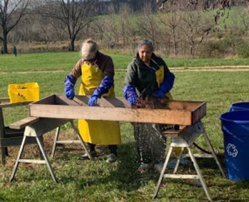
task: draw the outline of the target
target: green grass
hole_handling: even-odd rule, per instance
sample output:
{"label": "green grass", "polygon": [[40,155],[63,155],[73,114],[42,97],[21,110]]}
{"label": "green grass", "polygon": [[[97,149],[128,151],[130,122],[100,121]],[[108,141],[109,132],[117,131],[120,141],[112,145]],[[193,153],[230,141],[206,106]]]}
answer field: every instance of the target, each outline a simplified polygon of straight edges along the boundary
{"label": "green grass", "polygon": [[[119,160],[111,165],[105,163],[106,156],[101,156],[93,161],[79,161],[78,157],[83,151],[80,146],[73,146],[59,147],[56,151],[56,157],[50,161],[59,181],[58,185],[54,183],[45,165],[21,165],[17,172],[16,179],[11,185],[8,181],[12,171],[18,148],[10,148],[10,156],[7,160],[7,166],[0,165],[0,201],[14,202],[19,201],[39,202],[50,201],[88,201],[92,202],[99,201],[132,201],[151,201],[154,193],[159,174],[153,171],[142,175],[136,172],[139,163],[136,151],[132,128],[130,123],[121,123],[122,143],[118,149]],[[194,100],[207,102],[207,114],[202,120],[213,145],[219,156],[223,167],[225,167],[224,160],[223,135],[220,128],[219,115],[227,111],[232,103],[249,100],[248,85],[249,72],[193,72],[185,71],[181,72],[173,71],[176,77],[175,83],[172,93],[175,100]],[[7,97],[7,87],[9,83],[38,82],[40,87],[40,98],[53,94],[63,94],[65,76],[71,70],[78,58],[78,53],[43,53],[41,54],[22,54],[17,57],[9,55],[0,57],[0,71],[7,71],[7,74],[0,74],[0,97]],[[249,187],[249,182],[235,182],[222,177],[213,159],[205,159],[198,162],[211,194],[214,201],[249,201],[248,191]],[[161,187],[157,201],[207,201],[204,190],[189,180],[168,180]],[[169,66],[201,66],[223,64],[231,65],[240,64],[248,65],[249,61],[245,59],[231,60],[212,59],[208,60],[181,60],[165,59]],[[10,123],[26,116],[27,110],[11,108],[13,109],[4,109],[5,122]],[[122,90],[125,71],[116,71],[115,80],[115,90],[118,97],[122,97]],[[116,68],[125,68],[133,56],[112,55]],[[44,135],[47,153],[51,152],[54,133]],[[37,147],[27,146],[28,150],[24,154],[33,157],[38,157]],[[63,127],[62,136],[73,137],[71,127]],[[194,168],[185,166],[184,172],[194,174]],[[43,70],[52,71],[60,69],[64,72],[34,72]],[[197,143],[207,149],[201,137]],[[77,82],[77,91],[81,82]],[[26,71],[19,75],[18,71]]]}
{"label": "green grass", "polygon": [[[63,71],[70,72],[79,58],[79,52],[60,52],[62,53],[54,52],[51,53],[40,53],[24,54],[20,54],[16,57],[13,55],[0,55],[0,72],[6,72],[11,73],[24,71],[27,72],[32,71],[33,74],[36,71]],[[164,58],[166,62],[169,67],[198,67],[211,66],[234,65],[249,65],[249,58],[225,59],[217,59],[213,58],[209,59],[180,59]],[[112,57],[116,69],[126,69],[127,65],[132,61],[133,55],[124,55],[112,53],[108,54]]]}

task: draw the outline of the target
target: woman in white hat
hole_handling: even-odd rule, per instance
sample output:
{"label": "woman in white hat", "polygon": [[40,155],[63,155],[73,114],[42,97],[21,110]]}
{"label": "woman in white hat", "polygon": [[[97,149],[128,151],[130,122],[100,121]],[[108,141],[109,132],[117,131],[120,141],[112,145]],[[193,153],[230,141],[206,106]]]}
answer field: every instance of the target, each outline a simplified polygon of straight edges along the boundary
{"label": "woman in white hat", "polygon": [[[91,39],[88,39],[83,42],[81,50],[81,59],[77,63],[65,80],[65,93],[68,99],[73,99],[75,95],[74,90],[74,86],[78,78],[81,77],[81,83],[79,93],[79,95],[91,95],[89,102],[89,106],[97,106],[97,99],[103,96],[115,96],[114,91],[114,65],[112,60],[110,56],[105,55],[98,51],[97,43]],[[96,144],[101,145],[108,145],[110,150],[110,154],[106,161],[110,163],[116,161],[117,157],[117,145],[121,143],[120,128],[118,122],[106,121],[85,120],[81,119],[79,122],[79,132],[83,139],[87,144],[91,154],[94,158],[97,154],[95,148]],[[82,159],[88,159],[87,153],[79,158]]]}

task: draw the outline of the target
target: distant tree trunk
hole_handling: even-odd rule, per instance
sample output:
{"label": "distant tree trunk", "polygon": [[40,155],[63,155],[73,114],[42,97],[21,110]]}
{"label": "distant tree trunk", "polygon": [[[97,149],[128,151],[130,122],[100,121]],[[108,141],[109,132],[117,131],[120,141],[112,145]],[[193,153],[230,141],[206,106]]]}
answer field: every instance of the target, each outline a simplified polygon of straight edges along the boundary
{"label": "distant tree trunk", "polygon": [[0,1],[0,26],[2,29],[2,36],[0,33],[0,39],[3,43],[3,53],[8,53],[8,35],[11,30],[17,25],[25,14],[27,7],[29,4],[30,0],[20,0],[12,1],[6,0],[4,1]]}
{"label": "distant tree trunk", "polygon": [[72,51],[75,50],[75,43],[76,37],[75,36],[71,38],[71,41],[70,46]]}
{"label": "distant tree trunk", "polygon": [[7,32],[3,32],[3,53],[8,53],[8,45],[7,40],[8,36]]}

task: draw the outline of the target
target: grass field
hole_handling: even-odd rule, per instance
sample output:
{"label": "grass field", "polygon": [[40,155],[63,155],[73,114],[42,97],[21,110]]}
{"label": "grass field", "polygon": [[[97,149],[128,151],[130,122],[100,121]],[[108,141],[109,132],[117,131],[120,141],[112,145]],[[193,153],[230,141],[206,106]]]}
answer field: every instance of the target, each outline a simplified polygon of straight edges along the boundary
{"label": "grass field", "polygon": [[[32,71],[33,74],[37,71],[64,71],[68,72],[72,69],[76,62],[79,58],[79,52],[62,52],[60,53],[40,53],[24,54],[20,54],[16,57],[13,55],[0,55],[0,73],[6,73],[28,71]],[[166,63],[170,67],[197,67],[214,66],[245,65],[249,65],[249,58],[241,59],[243,58],[229,59],[177,59],[165,58]],[[118,70],[125,69],[134,56],[132,55],[124,55],[112,53],[108,54],[112,57],[115,64],[115,69]]]}
{"label": "grass field", "polygon": [[[106,164],[104,160],[108,152],[106,148],[98,148],[102,154],[93,161],[79,161],[78,157],[83,151],[80,146],[71,145],[58,148],[55,158],[50,160],[60,183],[54,184],[45,165],[21,165],[16,176],[16,180],[11,185],[8,181],[12,171],[18,148],[10,148],[10,157],[8,157],[6,166],[0,165],[0,201],[86,201],[151,201],[159,174],[154,171],[144,174],[140,174],[136,171],[139,164],[135,146],[132,127],[130,123],[120,123],[122,136],[122,143],[119,147],[119,160],[113,164]],[[193,67],[203,67],[203,71],[179,71],[175,68],[171,68],[176,77],[175,83],[172,93],[175,100],[194,100],[207,102],[207,115],[202,119],[207,132],[224,168],[224,160],[223,135],[220,128],[219,115],[227,111],[232,103],[249,100],[248,80],[249,71],[236,71],[236,67],[231,71],[207,71],[203,66],[236,65],[249,65],[249,59],[198,59],[190,60],[170,59],[164,58],[169,67],[184,67],[189,70]],[[63,94],[65,76],[69,73],[79,57],[79,53],[42,53],[40,54],[22,54],[15,57],[11,55],[0,55],[0,97],[7,97],[7,88],[9,83],[39,82],[41,98],[53,94]],[[210,159],[198,160],[201,169],[214,201],[249,201],[249,182],[235,182],[222,177],[214,160]],[[201,186],[193,180],[168,180],[161,188],[157,201],[208,201]],[[115,82],[115,90],[118,97],[122,97],[122,90],[125,73],[124,69],[134,56],[112,54],[116,69]],[[18,120],[27,115],[27,111],[23,106],[4,110],[4,116],[7,124]],[[53,142],[54,131],[44,136],[46,151],[50,154]],[[24,152],[24,156],[39,157],[37,147],[29,145]],[[61,138],[74,138],[72,129],[66,125],[62,130]],[[183,166],[185,173],[194,173],[194,168]],[[204,139],[200,138],[197,143],[205,148]],[[78,91],[80,81],[77,82],[76,91]]]}

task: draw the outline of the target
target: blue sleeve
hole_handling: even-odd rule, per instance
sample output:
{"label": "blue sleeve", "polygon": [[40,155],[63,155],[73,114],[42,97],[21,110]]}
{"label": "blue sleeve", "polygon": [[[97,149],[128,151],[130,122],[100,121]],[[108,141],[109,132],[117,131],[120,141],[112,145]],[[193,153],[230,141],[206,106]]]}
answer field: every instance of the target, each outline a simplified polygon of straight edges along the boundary
{"label": "blue sleeve", "polygon": [[73,75],[69,74],[68,76],[67,74],[65,81],[64,82],[65,86],[69,86],[73,85],[74,86],[76,82],[76,79]]}
{"label": "blue sleeve", "polygon": [[99,99],[103,94],[107,93],[112,86],[114,82],[114,81],[113,77],[107,76],[105,76],[98,87],[94,92],[93,95],[97,96]]}
{"label": "blue sleeve", "polygon": [[65,94],[68,99],[73,99],[75,95],[74,91],[74,87],[77,79],[72,75],[71,74],[67,75],[67,76],[64,82],[64,90]]}
{"label": "blue sleeve", "polygon": [[166,77],[165,77],[163,82],[160,84],[159,88],[160,92],[161,90],[164,94],[170,91],[173,87],[175,78],[174,74],[170,72],[170,74]]}

